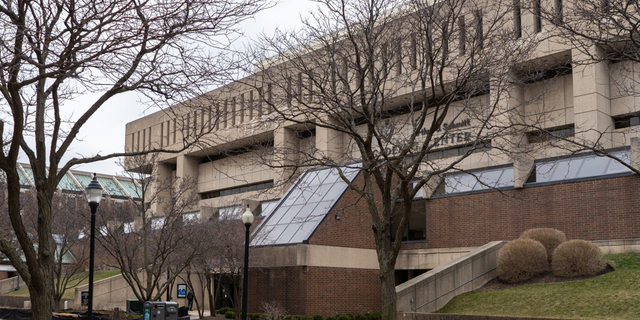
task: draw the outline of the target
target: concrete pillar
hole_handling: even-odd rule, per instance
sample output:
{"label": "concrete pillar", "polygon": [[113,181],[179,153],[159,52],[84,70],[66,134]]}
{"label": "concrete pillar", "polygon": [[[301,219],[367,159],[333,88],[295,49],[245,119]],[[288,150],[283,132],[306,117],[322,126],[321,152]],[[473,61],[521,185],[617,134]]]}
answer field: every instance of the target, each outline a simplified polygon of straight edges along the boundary
{"label": "concrete pillar", "polygon": [[[611,112],[610,95],[609,70],[608,61],[603,61],[596,63],[589,63],[589,58],[577,49],[572,49],[572,56],[574,61],[573,72],[574,112],[576,138],[580,143],[584,143],[590,146],[597,146],[605,148],[612,148],[612,139],[611,132],[613,128],[613,121],[610,116]],[[601,49],[593,47],[594,54],[600,54]]]}
{"label": "concrete pillar", "polygon": [[[344,162],[343,151],[343,133],[324,127],[316,127],[316,148],[318,153],[317,156],[327,159],[332,162],[339,163]],[[324,122],[330,125],[334,125],[336,120],[329,119]]]}
{"label": "concrete pillar", "polygon": [[[148,192],[150,193],[146,198],[152,198],[156,192],[156,202],[151,204],[151,211],[156,215],[166,215],[163,211],[164,206],[162,202],[170,200],[170,193],[167,191],[157,191],[157,185],[150,185]],[[163,184],[170,183],[172,177],[173,165],[165,163],[159,162],[153,165],[156,166],[154,170],[156,180],[155,184]]]}
{"label": "concrete pillar", "polygon": [[640,138],[636,137],[634,137],[630,139],[631,152],[631,166],[637,170],[640,170]]}
{"label": "concrete pillar", "polygon": [[198,179],[198,170],[199,164],[197,158],[185,155],[179,155],[177,158],[176,172],[176,176],[182,178],[187,178]]}
{"label": "concrete pillar", "polygon": [[290,186],[294,179],[289,180],[295,171],[295,166],[298,161],[299,140],[294,130],[280,125],[274,132],[274,142],[273,163],[275,170],[274,185],[285,190]]}
{"label": "concrete pillar", "polygon": [[[513,81],[507,88],[492,88],[492,100],[498,99],[498,110],[493,119],[488,119],[495,125],[498,135],[492,142],[495,146],[504,152],[508,159],[514,166],[514,188],[522,188],[533,165],[532,151],[525,133],[529,131],[525,109],[525,99],[524,86],[518,84],[518,81]],[[513,75],[514,80],[517,80],[517,75]]]}

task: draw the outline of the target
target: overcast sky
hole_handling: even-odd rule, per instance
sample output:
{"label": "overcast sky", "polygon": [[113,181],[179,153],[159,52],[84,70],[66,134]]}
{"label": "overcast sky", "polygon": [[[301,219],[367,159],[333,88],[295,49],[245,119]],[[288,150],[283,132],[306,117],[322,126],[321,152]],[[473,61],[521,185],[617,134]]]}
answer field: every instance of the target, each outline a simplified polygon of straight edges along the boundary
{"label": "overcast sky", "polygon": [[[103,155],[124,151],[125,131],[125,124],[156,111],[158,109],[147,109],[147,105],[140,103],[141,97],[135,93],[121,94],[111,99],[85,124],[79,135],[81,141],[75,141],[66,155],[63,162],[75,156],[91,156],[99,153]],[[300,15],[306,15],[315,4],[307,0],[280,0],[276,6],[260,13],[252,19],[242,24],[247,39],[255,38],[262,32],[270,34],[276,27],[290,29],[300,27]],[[73,168],[77,170],[107,174],[122,174],[122,169],[117,163],[117,158],[75,167]],[[89,95],[70,103],[79,110],[84,108],[96,99],[97,95]],[[20,157],[19,162],[29,162],[25,157]],[[76,119],[80,114],[75,115]]]}

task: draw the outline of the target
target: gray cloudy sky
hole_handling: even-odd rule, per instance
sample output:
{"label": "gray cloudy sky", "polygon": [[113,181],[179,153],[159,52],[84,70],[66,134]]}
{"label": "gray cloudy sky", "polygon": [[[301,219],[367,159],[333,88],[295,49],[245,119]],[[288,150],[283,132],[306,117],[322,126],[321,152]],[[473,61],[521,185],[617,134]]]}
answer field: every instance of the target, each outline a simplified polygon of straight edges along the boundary
{"label": "gray cloudy sky", "polygon": [[[81,140],[74,142],[63,161],[79,156],[91,156],[99,153],[103,155],[124,150],[125,132],[126,123],[157,111],[157,109],[149,109],[139,101],[143,98],[135,93],[129,93],[116,96],[111,99],[88,121],[79,134]],[[290,29],[298,27],[300,23],[300,15],[306,15],[315,4],[307,0],[280,0],[276,6],[260,13],[253,19],[243,23],[243,29],[248,42],[262,32],[270,34],[276,27]],[[116,163],[118,159],[112,159],[76,167],[73,169],[108,174],[121,174],[122,170]],[[79,111],[85,108],[87,104],[95,100],[96,96],[88,95],[71,103],[71,107],[76,108],[75,117],[81,116]],[[20,157],[19,162],[29,162],[25,157]]]}

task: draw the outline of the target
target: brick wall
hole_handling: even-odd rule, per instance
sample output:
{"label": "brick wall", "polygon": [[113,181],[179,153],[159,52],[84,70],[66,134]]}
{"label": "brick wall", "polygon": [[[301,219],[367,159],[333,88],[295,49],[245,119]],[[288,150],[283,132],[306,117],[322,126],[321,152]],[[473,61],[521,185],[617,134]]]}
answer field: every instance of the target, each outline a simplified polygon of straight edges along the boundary
{"label": "brick wall", "polygon": [[479,246],[495,240],[511,240],[517,238],[525,229],[544,227],[556,228],[564,232],[568,239],[598,240],[640,238],[640,178],[636,176],[620,177],[520,189],[503,192],[491,192],[471,195],[434,199],[427,202],[427,248],[437,248],[471,246]]}
{"label": "brick wall", "polygon": [[363,314],[367,312],[380,311],[380,288],[377,270],[336,268],[297,266],[299,267],[285,267],[254,269],[250,270],[248,298],[248,313],[263,312],[262,306],[263,302],[277,301],[287,310],[287,314],[294,315],[310,315],[319,314],[326,316],[342,313]]}

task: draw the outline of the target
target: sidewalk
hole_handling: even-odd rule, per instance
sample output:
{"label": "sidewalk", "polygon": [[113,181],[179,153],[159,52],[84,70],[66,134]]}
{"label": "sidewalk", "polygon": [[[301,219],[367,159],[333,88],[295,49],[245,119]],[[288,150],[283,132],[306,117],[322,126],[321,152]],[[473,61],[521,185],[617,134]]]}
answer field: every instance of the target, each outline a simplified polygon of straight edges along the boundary
{"label": "sidewalk", "polygon": [[[204,317],[209,319],[224,320],[224,316],[222,315],[217,315],[213,317],[212,318],[209,310],[205,310],[203,316],[204,314]],[[193,309],[195,310],[188,311],[189,316],[191,320],[199,319],[199,315],[197,310]]]}

